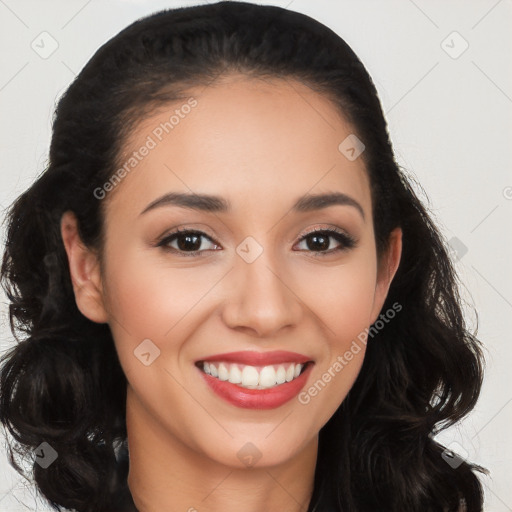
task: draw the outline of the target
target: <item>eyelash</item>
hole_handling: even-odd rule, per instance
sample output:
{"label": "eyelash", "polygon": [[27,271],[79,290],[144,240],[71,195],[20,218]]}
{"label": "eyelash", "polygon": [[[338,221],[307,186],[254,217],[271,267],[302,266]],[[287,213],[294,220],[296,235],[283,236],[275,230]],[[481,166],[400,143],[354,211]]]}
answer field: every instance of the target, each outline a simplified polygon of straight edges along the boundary
{"label": "eyelash", "polygon": [[[335,253],[351,249],[356,246],[356,239],[350,235],[341,230],[335,229],[316,229],[303,234],[300,239],[299,243],[303,241],[312,235],[316,235],[320,234],[327,235],[328,238],[333,238],[342,245],[337,248],[324,251],[298,251],[301,252],[312,252],[317,257],[323,257]],[[189,229],[178,229],[166,236],[158,242],[157,247],[161,247],[164,251],[169,252],[176,253],[184,257],[200,257],[208,250],[194,251],[182,251],[168,246],[168,244],[181,235],[189,234],[207,238],[216,245],[220,245],[203,232]]]}

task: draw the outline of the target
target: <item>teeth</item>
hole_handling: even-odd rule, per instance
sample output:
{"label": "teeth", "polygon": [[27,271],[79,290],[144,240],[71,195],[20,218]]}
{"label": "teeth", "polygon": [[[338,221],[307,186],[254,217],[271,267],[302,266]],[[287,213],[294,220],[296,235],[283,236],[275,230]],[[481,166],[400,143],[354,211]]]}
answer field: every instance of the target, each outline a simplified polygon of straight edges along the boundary
{"label": "teeth", "polygon": [[230,369],[229,382],[233,383],[234,384],[238,384],[242,383],[242,373],[240,369],[239,369],[237,365],[233,364]]}
{"label": "teeth", "polygon": [[219,379],[224,381],[228,380],[229,376],[229,371],[227,367],[224,363],[220,363],[218,370],[218,377]]}
{"label": "teeth", "polygon": [[227,381],[249,389],[267,389],[291,381],[299,376],[304,364],[294,363],[288,363],[277,365],[270,365],[262,367],[255,367],[247,365],[224,363],[225,362],[215,363],[203,362],[203,368],[204,372],[223,381]]}
{"label": "teeth", "polygon": [[276,385],[276,372],[272,366],[265,366],[261,371],[259,376],[259,380],[258,385],[265,387],[270,387]]}
{"label": "teeth", "polygon": [[242,371],[242,385],[245,386],[257,386],[258,384],[258,377],[259,377],[257,369],[253,367],[249,366],[245,366]]}
{"label": "teeth", "polygon": [[285,382],[286,382],[286,371],[282,365],[280,365],[277,370],[276,373],[276,380],[277,384],[281,384]]}

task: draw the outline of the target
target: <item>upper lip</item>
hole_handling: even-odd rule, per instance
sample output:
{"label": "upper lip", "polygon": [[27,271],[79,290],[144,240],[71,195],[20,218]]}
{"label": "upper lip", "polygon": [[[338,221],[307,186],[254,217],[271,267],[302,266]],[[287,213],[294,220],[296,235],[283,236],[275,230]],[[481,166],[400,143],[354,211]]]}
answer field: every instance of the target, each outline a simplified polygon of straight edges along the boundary
{"label": "upper lip", "polygon": [[206,361],[210,362],[219,361],[237,363],[253,366],[263,366],[288,362],[301,363],[305,363],[311,361],[312,359],[305,355],[294,352],[278,350],[280,351],[256,352],[258,351],[239,351],[213,355],[204,357],[197,361]]}

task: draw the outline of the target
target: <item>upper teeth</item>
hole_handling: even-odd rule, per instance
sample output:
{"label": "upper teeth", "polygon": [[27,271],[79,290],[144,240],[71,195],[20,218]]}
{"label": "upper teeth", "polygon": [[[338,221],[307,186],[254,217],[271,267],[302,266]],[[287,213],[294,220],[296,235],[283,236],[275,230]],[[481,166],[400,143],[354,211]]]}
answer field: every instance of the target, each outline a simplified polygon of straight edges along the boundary
{"label": "upper teeth", "polygon": [[219,379],[251,389],[267,389],[283,383],[288,382],[299,376],[304,364],[294,363],[286,363],[278,365],[272,365],[261,367],[257,367],[233,363],[218,362],[203,362],[203,368],[204,372]]}

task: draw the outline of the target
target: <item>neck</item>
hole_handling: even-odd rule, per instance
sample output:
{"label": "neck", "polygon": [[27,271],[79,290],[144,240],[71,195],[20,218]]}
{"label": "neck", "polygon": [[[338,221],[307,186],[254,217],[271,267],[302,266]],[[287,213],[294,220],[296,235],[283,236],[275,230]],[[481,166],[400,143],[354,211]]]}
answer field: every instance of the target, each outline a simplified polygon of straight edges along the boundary
{"label": "neck", "polygon": [[289,512],[306,512],[312,495],[318,445],[317,436],[292,458],[276,466],[243,468],[224,465],[189,447],[161,425],[156,422],[135,397],[128,385],[127,408],[127,426],[130,461],[128,485],[138,512],[158,512],[165,510],[224,512],[260,512],[264,510],[285,510]]}

